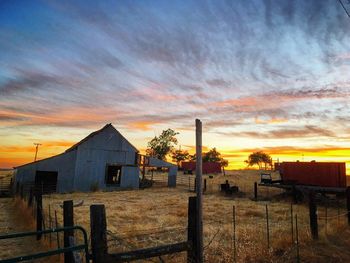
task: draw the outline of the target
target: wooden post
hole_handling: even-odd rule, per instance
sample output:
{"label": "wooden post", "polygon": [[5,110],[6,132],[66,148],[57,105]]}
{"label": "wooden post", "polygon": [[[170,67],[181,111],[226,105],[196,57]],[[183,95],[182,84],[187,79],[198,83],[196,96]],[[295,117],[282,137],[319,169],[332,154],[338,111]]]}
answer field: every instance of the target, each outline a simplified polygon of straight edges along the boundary
{"label": "wooden post", "polygon": [[327,205],[326,203],[325,210],[325,235],[327,235],[327,224],[328,210],[327,212],[328,208],[327,210]]}
{"label": "wooden post", "polygon": [[298,199],[297,192],[295,185],[293,183],[292,189],[292,193],[294,204],[297,204],[298,203]]}
{"label": "wooden post", "polygon": [[197,183],[196,187],[197,203],[197,218],[196,216],[197,221],[196,225],[197,243],[198,254],[197,257],[196,262],[201,263],[203,262],[203,236],[202,213],[202,122],[198,119],[197,118],[195,122],[196,124],[196,179]]}
{"label": "wooden post", "polygon": [[[52,229],[52,222],[51,211],[51,207],[49,203],[49,224],[48,228],[51,229]],[[49,241],[51,247],[52,240],[51,231],[49,235]]]}
{"label": "wooden post", "polygon": [[294,231],[293,226],[293,206],[292,202],[290,208],[291,222],[291,232],[292,242],[292,246],[294,243],[294,233],[293,229]]}
{"label": "wooden post", "polygon": [[197,223],[196,216],[197,198],[194,196],[190,197],[189,196],[188,207],[188,234],[187,238],[190,245],[191,243],[191,249],[187,251],[187,261],[188,263],[192,263],[197,262],[197,253],[198,255],[197,248],[197,244],[196,225],[196,221]]}
{"label": "wooden post", "polygon": [[309,194],[309,209],[310,223],[310,227],[313,240],[314,239],[318,239],[318,231],[317,212],[317,208],[315,200],[314,194],[315,193],[311,192]]}
{"label": "wooden post", "polygon": [[236,262],[237,255],[236,246],[236,213],[235,206],[233,206],[233,261]]}
{"label": "wooden post", "polygon": [[269,220],[268,211],[268,207],[269,206],[265,205],[266,216],[266,220],[267,236],[267,244],[269,250],[270,247],[270,241],[269,226]]}
{"label": "wooden post", "polygon": [[203,192],[206,192],[207,186],[207,182],[205,178],[204,181],[204,185]]}
{"label": "wooden post", "polygon": [[[63,221],[64,227],[70,227],[74,225],[73,216],[73,200],[63,201]],[[74,231],[72,230],[68,230],[64,231],[64,247],[70,247],[70,237],[74,237]],[[66,252],[64,255],[64,262],[67,263],[74,263],[74,259],[73,254],[72,252]]]}
{"label": "wooden post", "polygon": [[296,237],[296,259],[297,263],[301,262],[300,261],[299,247],[299,243],[298,228],[298,222],[297,213],[295,216],[295,221]]}
{"label": "wooden post", "polygon": [[347,207],[347,212],[348,224],[350,227],[350,186],[348,186],[346,190]]}
{"label": "wooden post", "polygon": [[90,205],[90,217],[91,237],[91,241],[92,257],[93,263],[104,263],[108,252],[107,241],[107,236],[106,232],[107,228],[106,221],[105,205]]}
{"label": "wooden post", "polygon": [[[57,247],[60,248],[60,245],[59,232],[56,232],[56,237]],[[57,212],[55,209],[55,227],[57,230],[58,226]]]}
{"label": "wooden post", "polygon": [[257,182],[254,182],[254,200],[256,201],[258,198],[258,193]]}
{"label": "wooden post", "polygon": [[[36,213],[36,231],[42,231],[42,225],[43,221],[42,212],[42,197],[41,193],[36,193],[35,197],[36,201],[36,208],[37,206]],[[41,239],[42,235],[43,234],[37,234],[37,235],[36,239],[39,240]]]}

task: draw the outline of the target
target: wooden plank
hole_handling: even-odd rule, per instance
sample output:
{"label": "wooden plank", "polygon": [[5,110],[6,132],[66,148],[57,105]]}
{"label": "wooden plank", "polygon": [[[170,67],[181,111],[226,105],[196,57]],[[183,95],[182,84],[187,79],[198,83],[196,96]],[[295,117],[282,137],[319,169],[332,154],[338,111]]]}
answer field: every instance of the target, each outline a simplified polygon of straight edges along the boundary
{"label": "wooden plank", "polygon": [[137,250],[129,252],[126,252],[114,254],[108,254],[108,255],[104,262],[123,262],[128,261],[126,262],[137,260],[149,258],[156,257],[169,254],[177,253],[189,250],[189,246],[188,242],[181,242],[179,243],[178,243],[156,247]]}

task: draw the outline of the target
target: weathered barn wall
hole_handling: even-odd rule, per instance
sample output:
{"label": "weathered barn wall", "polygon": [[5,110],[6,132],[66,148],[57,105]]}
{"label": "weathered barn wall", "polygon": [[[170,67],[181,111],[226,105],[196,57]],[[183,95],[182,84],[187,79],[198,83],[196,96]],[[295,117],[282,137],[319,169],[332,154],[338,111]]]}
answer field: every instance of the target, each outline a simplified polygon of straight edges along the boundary
{"label": "weathered barn wall", "polygon": [[[98,184],[99,189],[112,189],[117,187],[115,186],[107,186],[105,182],[106,168],[106,164],[124,165],[135,165],[135,155],[137,151],[122,135],[111,126],[110,126],[100,132],[78,146],[77,151],[76,174],[74,182],[74,189],[82,191],[90,191],[92,184]],[[122,188],[139,188],[139,172],[138,167],[134,167],[134,169],[127,167],[122,167],[122,178],[120,186]]]}
{"label": "weathered barn wall", "polygon": [[64,153],[56,156],[25,165],[17,168],[16,173],[15,181],[21,184],[28,184],[26,183],[34,184],[36,171],[54,171],[58,172],[57,187],[57,192],[67,192],[73,190],[73,182],[75,171],[76,151],[72,151],[70,152]]}

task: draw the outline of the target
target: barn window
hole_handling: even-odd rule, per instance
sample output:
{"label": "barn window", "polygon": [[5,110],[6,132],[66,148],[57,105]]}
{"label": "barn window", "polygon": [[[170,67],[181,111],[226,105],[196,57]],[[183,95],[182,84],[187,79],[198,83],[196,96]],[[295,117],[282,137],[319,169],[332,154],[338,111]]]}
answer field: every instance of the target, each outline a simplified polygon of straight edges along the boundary
{"label": "barn window", "polygon": [[121,181],[121,175],[122,167],[118,165],[107,165],[106,170],[106,184],[109,185],[120,185]]}

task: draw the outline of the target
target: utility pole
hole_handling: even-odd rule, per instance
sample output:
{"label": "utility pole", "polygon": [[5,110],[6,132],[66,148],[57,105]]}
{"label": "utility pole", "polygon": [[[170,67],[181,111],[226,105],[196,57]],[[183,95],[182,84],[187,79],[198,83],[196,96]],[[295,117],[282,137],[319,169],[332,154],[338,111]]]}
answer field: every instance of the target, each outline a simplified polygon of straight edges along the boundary
{"label": "utility pole", "polygon": [[35,162],[37,158],[38,148],[38,147],[43,144],[38,143],[34,143],[34,144],[36,147],[35,155],[34,162]]}

